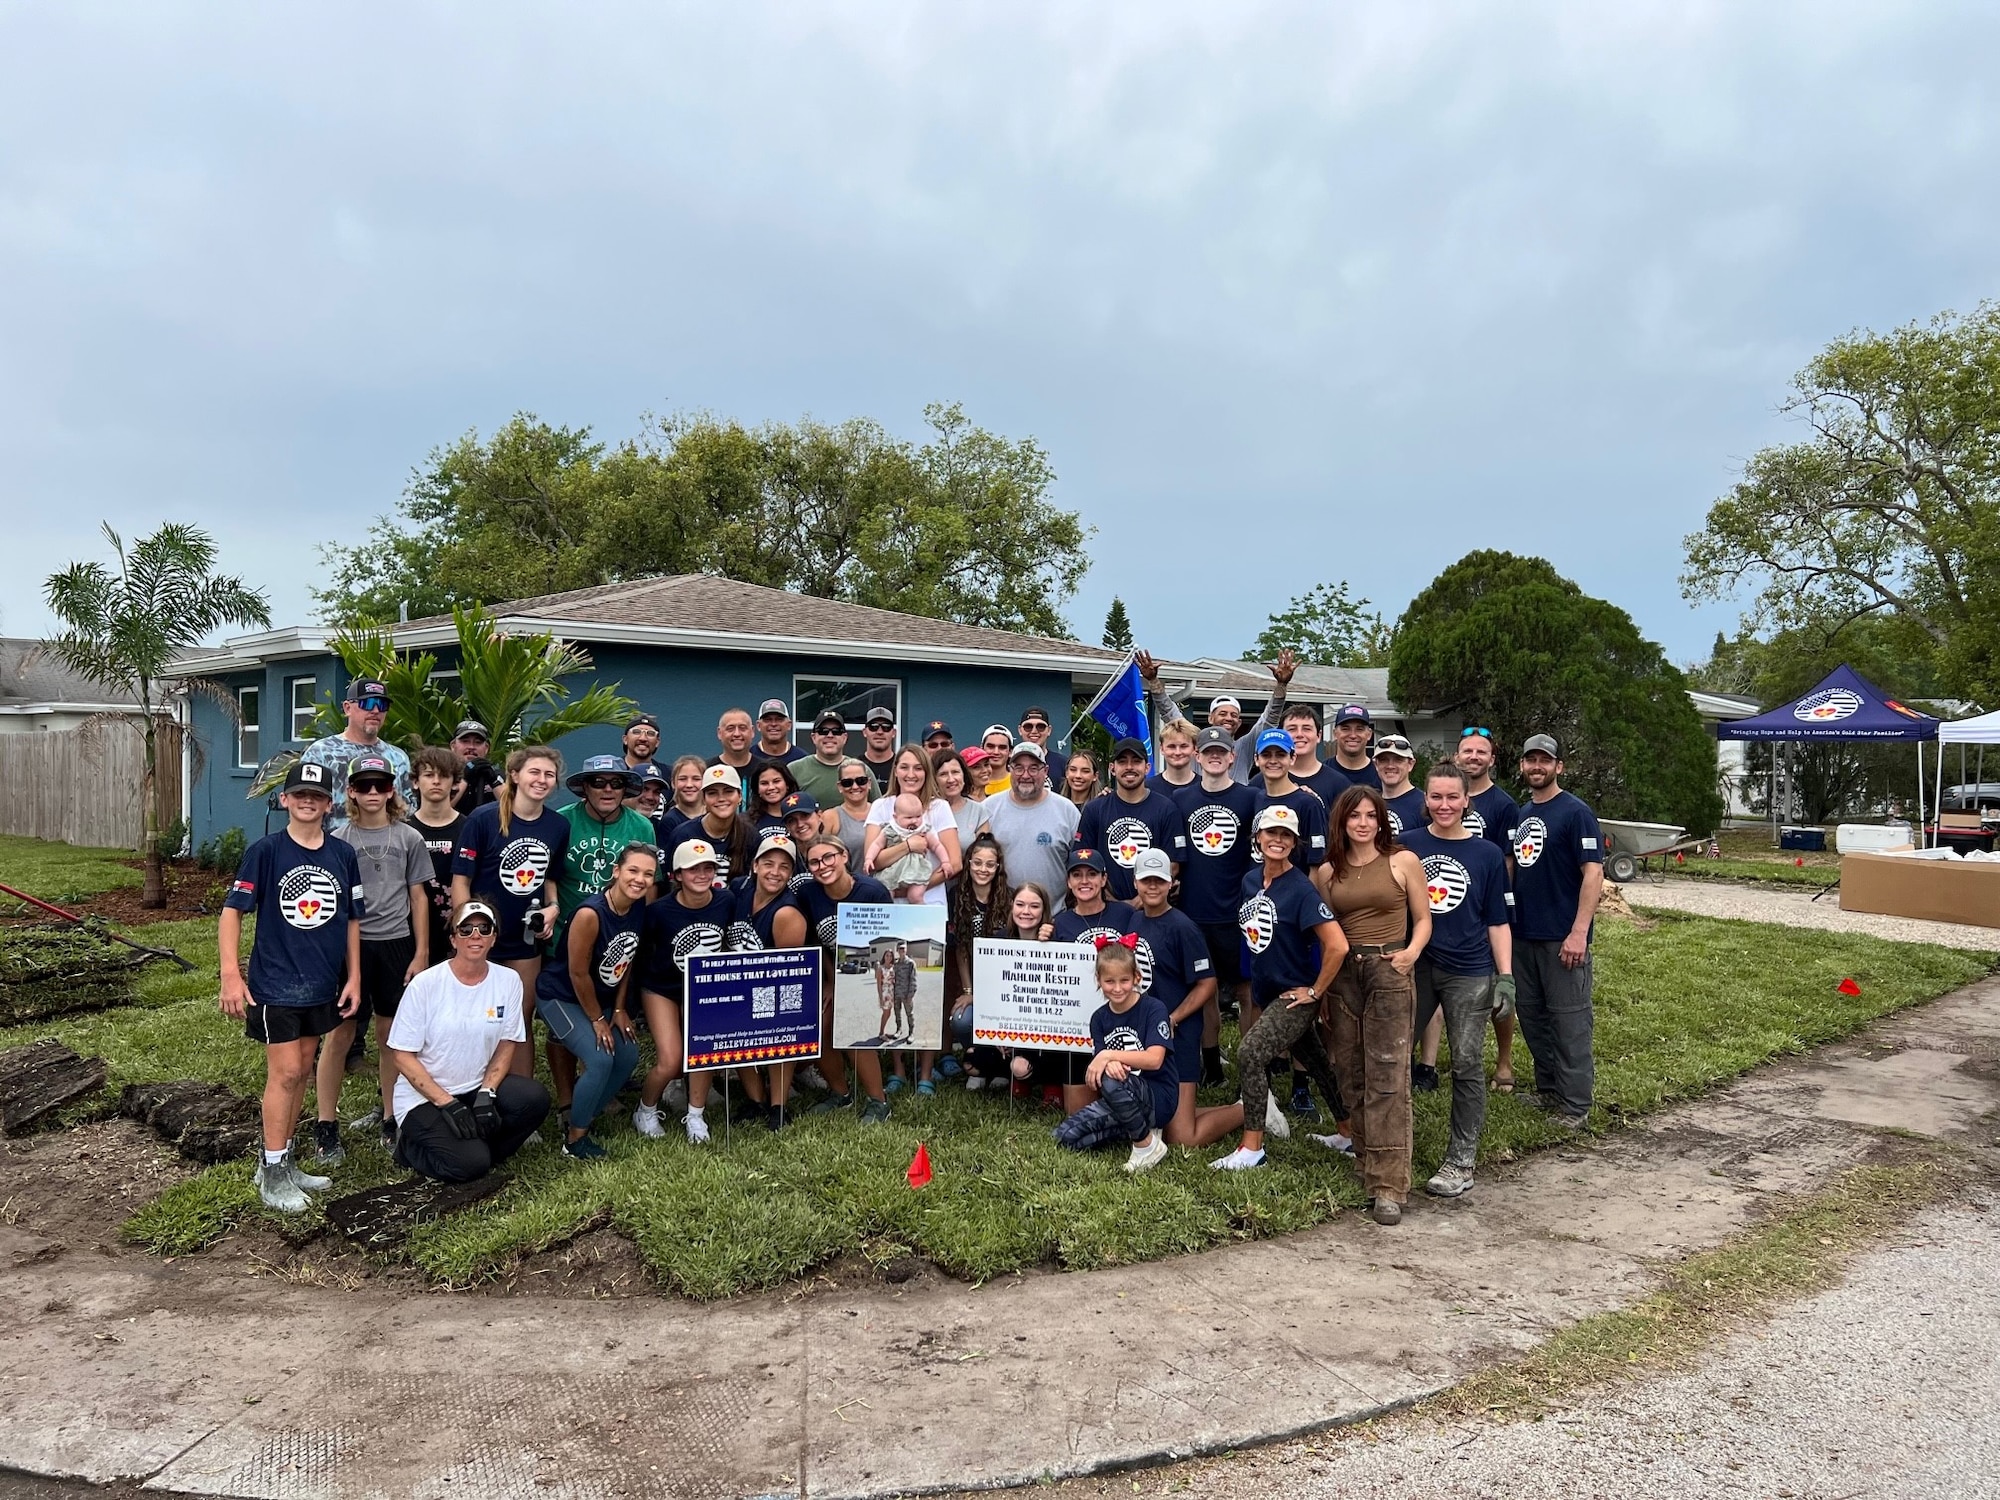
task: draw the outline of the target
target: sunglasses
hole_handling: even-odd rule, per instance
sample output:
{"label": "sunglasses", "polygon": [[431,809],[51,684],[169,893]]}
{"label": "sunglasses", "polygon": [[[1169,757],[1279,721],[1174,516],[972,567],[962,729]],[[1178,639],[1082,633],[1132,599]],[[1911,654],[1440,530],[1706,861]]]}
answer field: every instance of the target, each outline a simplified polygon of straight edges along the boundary
{"label": "sunglasses", "polygon": [[872,778],[866,777],[858,778],[839,778],[838,785],[843,788],[863,787],[870,784]]}
{"label": "sunglasses", "polygon": [[492,936],[496,930],[491,923],[481,920],[476,920],[461,924],[455,929],[458,934],[469,936]]}
{"label": "sunglasses", "polygon": [[1024,731],[1038,729],[1045,730],[1050,727],[1046,721],[1038,720],[1024,720],[1019,727]]}
{"label": "sunglasses", "polygon": [[822,737],[844,736],[849,731],[843,726],[841,727],[823,727],[815,728],[813,732],[815,736]]}
{"label": "sunglasses", "polygon": [[587,789],[623,789],[628,785],[623,778],[599,776],[584,779],[583,784]]}
{"label": "sunglasses", "polygon": [[393,790],[393,782],[370,779],[369,780],[349,782],[349,791],[353,793],[387,793]]}
{"label": "sunglasses", "polygon": [[389,702],[386,698],[373,696],[356,699],[356,706],[365,712],[386,712],[389,706]]}
{"label": "sunglasses", "polygon": [[1461,730],[1461,739],[1476,736],[1490,740],[1494,738],[1493,732],[1490,728],[1482,727],[1467,727]]}

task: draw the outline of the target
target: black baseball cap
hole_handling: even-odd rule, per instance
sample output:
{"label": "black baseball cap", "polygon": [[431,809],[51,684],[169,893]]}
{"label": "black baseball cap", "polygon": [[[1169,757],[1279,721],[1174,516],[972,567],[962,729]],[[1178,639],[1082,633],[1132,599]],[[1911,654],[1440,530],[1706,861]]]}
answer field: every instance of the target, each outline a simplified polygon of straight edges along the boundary
{"label": "black baseball cap", "polygon": [[649,713],[639,713],[632,717],[625,726],[625,732],[629,733],[632,729],[643,726],[652,728],[658,731],[660,727],[660,723],[657,717]]}
{"label": "black baseball cap", "polygon": [[347,685],[344,702],[356,703],[367,697],[379,697],[387,699],[389,695],[386,685],[379,680],[367,679],[353,679]]}
{"label": "black baseball cap", "polygon": [[333,780],[330,768],[320,763],[301,760],[293,763],[287,771],[282,790],[287,793],[299,790],[309,790],[332,798]]}
{"label": "black baseball cap", "polygon": [[1197,755],[1208,748],[1217,747],[1234,752],[1235,739],[1229,732],[1219,727],[1207,727],[1200,731],[1196,738]]}
{"label": "black baseball cap", "polygon": [[1114,761],[1125,755],[1134,755],[1144,759],[1149,759],[1149,753],[1145,745],[1136,738],[1126,737],[1115,742],[1112,748],[1110,758]]}
{"label": "black baseball cap", "polygon": [[466,719],[459,722],[454,731],[453,739],[473,737],[490,742],[491,736],[486,726],[478,720]]}
{"label": "black baseball cap", "polygon": [[1372,725],[1372,716],[1368,708],[1363,705],[1350,703],[1340,707],[1335,716],[1334,722],[1337,727],[1348,722],[1357,722]]}
{"label": "black baseball cap", "polygon": [[847,732],[846,722],[841,714],[832,710],[823,711],[814,721],[813,726],[814,732],[838,730],[843,733]]}
{"label": "black baseball cap", "polygon": [[1080,868],[1090,869],[1109,876],[1109,866],[1105,856],[1097,850],[1086,848],[1078,848],[1071,852],[1066,868],[1067,872],[1073,872]]}
{"label": "black baseball cap", "polygon": [[1047,710],[1039,706],[1030,706],[1021,713],[1019,723],[1024,724],[1031,720],[1038,720],[1052,725],[1052,721]]}

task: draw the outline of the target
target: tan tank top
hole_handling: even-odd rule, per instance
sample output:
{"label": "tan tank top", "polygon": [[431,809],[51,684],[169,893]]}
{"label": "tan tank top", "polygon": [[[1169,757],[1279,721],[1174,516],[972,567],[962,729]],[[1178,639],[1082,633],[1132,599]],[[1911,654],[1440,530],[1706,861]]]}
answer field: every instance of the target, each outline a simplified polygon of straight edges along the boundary
{"label": "tan tank top", "polygon": [[1392,874],[1390,857],[1382,856],[1363,866],[1349,868],[1343,878],[1332,883],[1330,903],[1349,943],[1354,946],[1403,945],[1408,929],[1408,899]]}

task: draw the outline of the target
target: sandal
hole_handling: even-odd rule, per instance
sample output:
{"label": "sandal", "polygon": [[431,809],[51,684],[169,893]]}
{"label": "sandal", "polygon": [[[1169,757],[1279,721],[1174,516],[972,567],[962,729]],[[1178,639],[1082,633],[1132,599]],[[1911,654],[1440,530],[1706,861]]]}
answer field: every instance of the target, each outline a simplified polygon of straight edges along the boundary
{"label": "sandal", "polygon": [[1494,1093],[1511,1095],[1515,1089],[1514,1079],[1510,1076],[1503,1078],[1496,1075],[1489,1086]]}

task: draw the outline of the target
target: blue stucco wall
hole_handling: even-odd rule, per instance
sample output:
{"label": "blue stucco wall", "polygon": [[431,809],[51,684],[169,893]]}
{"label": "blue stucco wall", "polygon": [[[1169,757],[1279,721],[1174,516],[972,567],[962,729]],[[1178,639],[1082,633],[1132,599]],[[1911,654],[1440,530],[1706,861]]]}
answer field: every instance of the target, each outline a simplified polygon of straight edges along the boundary
{"label": "blue stucco wall", "polygon": [[[594,681],[612,682],[662,720],[662,760],[681,753],[716,754],[715,726],[724,710],[739,706],[753,713],[764,698],[793,699],[794,675],[896,680],[901,683],[905,739],[934,717],[950,722],[959,744],[973,743],[988,722],[1016,723],[1024,707],[1036,703],[1051,713],[1060,734],[1066,734],[1071,682],[1065,673],[732,652],[696,652],[612,645],[592,648],[595,670],[575,683],[579,691]],[[199,753],[189,816],[197,844],[226,827],[240,827],[253,838],[266,831],[266,804],[245,797],[253,772],[236,766],[235,729],[219,706],[200,694],[194,698],[193,723]],[[287,736],[289,681],[313,676],[320,696],[345,684],[345,673],[331,656],[269,663],[263,671],[230,674],[216,679],[231,691],[254,683],[263,689],[261,757],[302,746]],[[617,751],[621,731],[610,725],[564,737],[557,745],[571,766],[587,755]]]}

